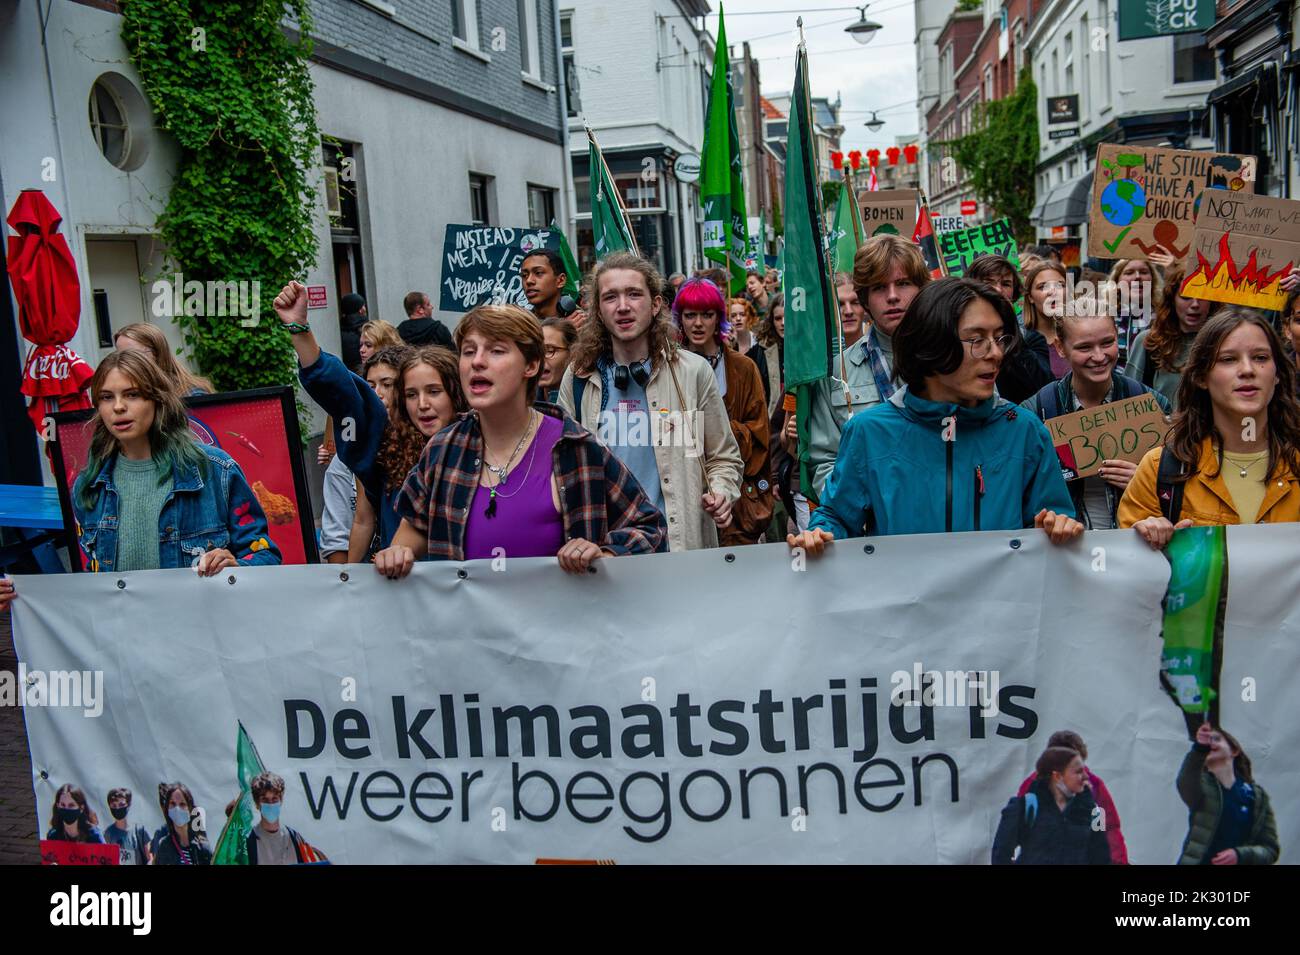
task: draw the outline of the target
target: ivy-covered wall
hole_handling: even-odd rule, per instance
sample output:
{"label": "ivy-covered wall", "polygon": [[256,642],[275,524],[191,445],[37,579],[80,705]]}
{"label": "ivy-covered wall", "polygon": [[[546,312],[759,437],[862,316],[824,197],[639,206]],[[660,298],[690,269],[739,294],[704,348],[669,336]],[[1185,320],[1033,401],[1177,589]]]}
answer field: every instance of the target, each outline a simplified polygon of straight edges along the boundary
{"label": "ivy-covered wall", "polygon": [[1020,75],[1014,92],[1004,99],[990,101],[981,105],[975,117],[975,132],[950,142],[933,145],[951,145],[953,157],[964,172],[976,195],[998,215],[1008,217],[1021,245],[1034,243],[1034,231],[1030,219],[1035,199],[1035,171],[1039,148],[1037,104],[1037,89],[1029,70],[1025,68]]}
{"label": "ivy-covered wall", "polygon": [[260,283],[259,320],[246,326],[239,316],[179,314],[174,317],[197,366],[222,391],[291,383],[296,369],[293,350],[271,309],[274,294],[290,279],[302,276],[316,260],[317,245],[311,222],[317,198],[307,176],[319,163],[319,137],[307,64],[311,41],[290,42],[280,27],[289,17],[302,26],[300,36],[310,36],[309,0],[122,0],[122,37],[141,76],[160,127],[172,135],[181,149],[176,175],[158,225],[172,267],[190,281]]}

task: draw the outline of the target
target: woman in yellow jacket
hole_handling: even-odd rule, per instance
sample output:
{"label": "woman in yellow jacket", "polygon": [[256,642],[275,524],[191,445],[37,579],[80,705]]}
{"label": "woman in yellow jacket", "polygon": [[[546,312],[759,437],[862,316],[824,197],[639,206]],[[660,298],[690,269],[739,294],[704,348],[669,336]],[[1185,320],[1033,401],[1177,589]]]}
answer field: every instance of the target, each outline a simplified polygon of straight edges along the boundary
{"label": "woman in yellow jacket", "polygon": [[1195,338],[1180,387],[1177,413],[1163,449],[1155,448],[1144,456],[1120,503],[1117,514],[1119,527],[1133,527],[1154,549],[1164,548],[1175,530],[1186,526],[1300,521],[1300,405],[1295,396],[1296,370],[1269,323],[1258,311],[1229,306],[1210,319]]}

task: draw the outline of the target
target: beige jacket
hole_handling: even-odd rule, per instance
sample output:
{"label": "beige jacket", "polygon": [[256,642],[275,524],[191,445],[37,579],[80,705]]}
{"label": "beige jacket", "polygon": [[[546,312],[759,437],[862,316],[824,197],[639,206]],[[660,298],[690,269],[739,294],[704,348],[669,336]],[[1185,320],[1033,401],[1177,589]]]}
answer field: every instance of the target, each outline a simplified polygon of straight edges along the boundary
{"label": "beige jacket", "polygon": [[[739,496],[744,465],[712,367],[706,359],[679,348],[671,371],[663,362],[654,370],[646,387],[648,402],[657,412],[658,427],[654,447],[669,534],[669,550],[674,552],[719,546],[717,527],[700,502],[707,489],[723,494],[733,504]],[[600,372],[587,374],[580,415],[573,409],[573,367],[569,366],[559,387],[558,404],[598,436],[603,384]],[[673,372],[685,403],[680,402]],[[707,472],[710,489],[705,487],[703,473]]]}

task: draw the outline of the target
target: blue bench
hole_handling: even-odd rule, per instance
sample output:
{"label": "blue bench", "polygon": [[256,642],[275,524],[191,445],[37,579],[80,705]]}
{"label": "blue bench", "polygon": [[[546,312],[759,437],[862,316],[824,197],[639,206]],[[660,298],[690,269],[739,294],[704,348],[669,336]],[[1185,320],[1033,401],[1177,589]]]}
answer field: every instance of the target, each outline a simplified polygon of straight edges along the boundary
{"label": "blue bench", "polygon": [[45,572],[62,572],[62,566],[52,548],[64,542],[64,521],[56,488],[26,485],[0,485],[0,528],[17,532],[4,534],[5,543],[0,548],[0,569],[9,567],[25,556],[33,554]]}

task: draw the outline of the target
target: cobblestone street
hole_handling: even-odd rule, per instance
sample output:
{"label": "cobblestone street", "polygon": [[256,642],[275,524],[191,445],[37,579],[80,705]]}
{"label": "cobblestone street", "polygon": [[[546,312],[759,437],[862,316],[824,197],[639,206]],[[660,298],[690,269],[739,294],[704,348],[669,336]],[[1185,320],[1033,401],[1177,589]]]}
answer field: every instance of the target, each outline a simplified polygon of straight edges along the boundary
{"label": "cobblestone street", "polygon": [[[39,860],[30,761],[23,710],[16,706],[0,706],[0,864],[36,864]],[[9,613],[0,614],[0,669],[16,674],[17,660],[13,645]]]}

